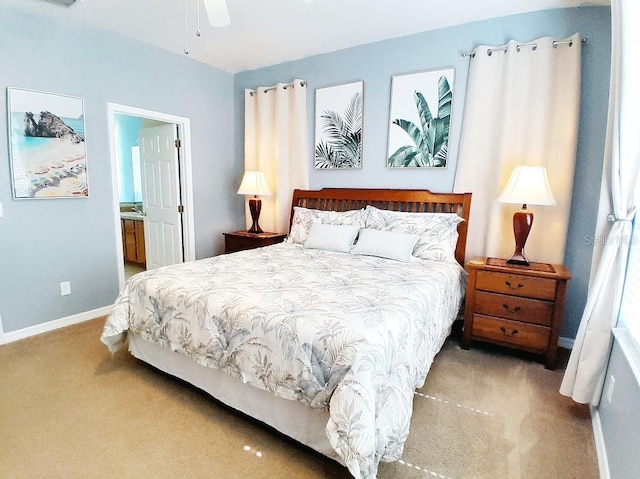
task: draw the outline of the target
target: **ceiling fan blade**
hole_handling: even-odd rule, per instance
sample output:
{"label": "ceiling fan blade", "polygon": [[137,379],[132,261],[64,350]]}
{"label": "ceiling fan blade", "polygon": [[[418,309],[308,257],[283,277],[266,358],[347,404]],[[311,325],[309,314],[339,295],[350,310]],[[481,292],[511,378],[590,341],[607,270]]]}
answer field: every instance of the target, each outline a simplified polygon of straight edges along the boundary
{"label": "ceiling fan blade", "polygon": [[219,27],[231,25],[231,21],[229,13],[226,2],[226,0],[203,0],[207,14],[210,24],[214,27]]}

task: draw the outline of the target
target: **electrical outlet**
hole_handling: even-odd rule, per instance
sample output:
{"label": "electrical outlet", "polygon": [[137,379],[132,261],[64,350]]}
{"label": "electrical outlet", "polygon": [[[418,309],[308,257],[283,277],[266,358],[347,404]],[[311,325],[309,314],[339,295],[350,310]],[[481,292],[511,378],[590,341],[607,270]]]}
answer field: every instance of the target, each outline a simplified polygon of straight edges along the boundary
{"label": "electrical outlet", "polygon": [[615,379],[613,375],[610,376],[610,381],[607,389],[606,396],[608,403],[611,403],[615,385]]}
{"label": "electrical outlet", "polygon": [[71,285],[69,281],[65,281],[67,282],[61,282],[60,285],[60,292],[61,296],[71,295]]}

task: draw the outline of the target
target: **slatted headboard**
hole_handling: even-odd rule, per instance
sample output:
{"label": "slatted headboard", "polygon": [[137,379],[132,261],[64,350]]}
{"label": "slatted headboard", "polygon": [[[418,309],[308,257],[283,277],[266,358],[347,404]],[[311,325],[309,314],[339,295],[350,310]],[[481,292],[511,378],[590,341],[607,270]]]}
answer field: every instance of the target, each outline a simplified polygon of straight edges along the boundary
{"label": "slatted headboard", "polygon": [[369,205],[382,209],[397,211],[414,212],[455,213],[466,220],[458,225],[458,241],[455,254],[456,260],[464,266],[466,242],[471,201],[471,193],[433,193],[428,190],[376,189],[324,188],[320,190],[294,190],[292,203],[291,220],[293,216],[293,206],[330,211],[345,211],[363,208]]}

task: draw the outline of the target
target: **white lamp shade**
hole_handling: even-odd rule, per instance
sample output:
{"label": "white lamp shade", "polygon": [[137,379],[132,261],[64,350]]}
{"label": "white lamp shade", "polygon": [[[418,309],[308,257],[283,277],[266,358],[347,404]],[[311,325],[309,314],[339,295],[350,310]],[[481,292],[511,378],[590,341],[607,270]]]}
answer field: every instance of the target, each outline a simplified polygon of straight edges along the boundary
{"label": "white lamp shade", "polygon": [[514,168],[506,185],[499,198],[499,202],[506,203],[542,205],[555,205],[556,203],[549,184],[546,168],[539,166],[519,166]]}
{"label": "white lamp shade", "polygon": [[267,184],[264,174],[260,171],[245,171],[241,184],[237,193],[245,195],[264,196],[268,196],[272,194]]}

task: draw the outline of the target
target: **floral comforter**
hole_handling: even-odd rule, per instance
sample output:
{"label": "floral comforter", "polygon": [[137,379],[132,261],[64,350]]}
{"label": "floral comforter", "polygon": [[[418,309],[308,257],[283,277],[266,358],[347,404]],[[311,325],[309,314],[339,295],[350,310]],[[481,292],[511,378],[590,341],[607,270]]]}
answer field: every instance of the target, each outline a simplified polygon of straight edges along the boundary
{"label": "floral comforter", "polygon": [[105,324],[101,339],[113,352],[123,345],[128,331],[185,355],[202,365],[223,370],[247,383],[286,399],[302,401],[314,408],[328,408],[330,418],[325,430],[330,443],[356,478],[375,478],[379,462],[400,459],[409,430],[414,390],[422,385],[435,355],[441,347],[458,312],[464,289],[465,274],[457,263],[416,259],[407,263],[373,257],[306,249],[299,245],[284,243],[278,245],[161,268],[136,275],[127,282]]}

